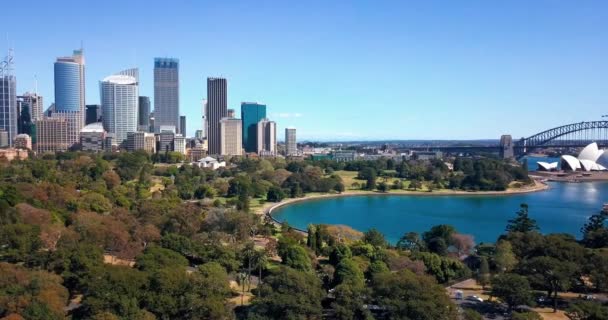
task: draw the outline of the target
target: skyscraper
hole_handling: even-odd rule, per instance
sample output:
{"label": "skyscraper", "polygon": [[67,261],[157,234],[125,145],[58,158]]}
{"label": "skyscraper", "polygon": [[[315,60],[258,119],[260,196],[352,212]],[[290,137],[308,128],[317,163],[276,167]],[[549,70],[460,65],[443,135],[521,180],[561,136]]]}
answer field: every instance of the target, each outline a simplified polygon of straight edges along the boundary
{"label": "skyscraper", "polygon": [[85,62],[82,49],[78,50],[74,50],[73,55],[68,57],[59,57],[54,64],[55,105],[55,110],[52,116],[64,118],[67,120],[67,125],[68,143],[70,146],[79,142],[79,136],[80,130],[84,127],[85,107]]}
{"label": "skyscraper", "polygon": [[34,121],[41,119],[43,115],[43,111],[44,107],[43,102],[43,97],[36,94],[36,93],[27,92],[17,98],[20,99],[25,103],[27,103],[30,107],[31,120]]}
{"label": "skyscraper", "polygon": [[206,114],[207,118],[208,128],[206,128],[208,141],[209,154],[216,155],[221,154],[221,147],[222,145],[220,127],[220,121],[227,116],[227,82],[225,78],[207,78],[207,103]]}
{"label": "skyscraper", "polygon": [[37,152],[41,154],[49,152],[54,153],[60,151],[65,151],[69,149],[68,134],[68,119],[60,117],[58,118],[44,118],[36,121],[36,146]]}
{"label": "skyscraper", "polygon": [[286,128],[285,131],[285,139],[286,155],[289,156],[297,155],[296,129],[294,128]]}
{"label": "skyscraper", "polygon": [[241,116],[243,123],[242,139],[245,151],[248,152],[257,152],[258,150],[257,146],[258,138],[258,124],[262,119],[266,118],[266,105],[256,103],[252,102],[241,102]]}
{"label": "skyscraper", "polygon": [[94,123],[100,122],[102,118],[102,110],[101,105],[97,104],[93,104],[95,105],[86,105],[85,124],[86,125],[88,125]]}
{"label": "skyscraper", "polygon": [[276,155],[277,146],[276,133],[276,123],[267,119],[262,119],[257,125],[257,131],[256,152],[260,155],[268,155],[272,156]]}
{"label": "skyscraper", "polygon": [[177,129],[179,125],[179,60],[174,58],[155,58],[154,63],[154,94],[155,132],[159,131],[160,126],[168,125],[173,126]]}
{"label": "skyscraper", "polygon": [[132,76],[117,74],[105,78],[100,84],[102,110],[103,116],[102,120],[104,128],[107,132],[115,134],[117,144],[123,143],[127,138],[127,133],[137,131],[138,116],[138,101],[139,95],[137,79]]}
{"label": "skyscraper", "polygon": [[220,139],[221,143],[220,152],[221,155],[242,155],[242,123],[241,119],[229,118],[224,118],[220,120]]}
{"label": "skyscraper", "polygon": [[186,137],[186,116],[180,116],[180,119],[179,132],[182,136]]}
{"label": "skyscraper", "polygon": [[140,96],[139,99],[138,123],[138,131],[140,131],[149,132],[150,124],[150,101],[149,97],[145,96]]}
{"label": "skyscraper", "polygon": [[0,61],[0,131],[4,131],[7,133],[8,145],[12,145],[13,141],[17,134],[17,120],[18,116],[17,111],[16,80],[15,76],[13,74],[13,69],[12,52],[10,52],[4,61]]}

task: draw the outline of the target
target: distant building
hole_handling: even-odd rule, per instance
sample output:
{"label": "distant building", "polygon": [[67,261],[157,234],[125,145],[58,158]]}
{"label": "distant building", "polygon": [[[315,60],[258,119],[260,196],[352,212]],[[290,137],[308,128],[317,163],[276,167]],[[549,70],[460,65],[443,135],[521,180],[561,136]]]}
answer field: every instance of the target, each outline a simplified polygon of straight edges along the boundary
{"label": "distant building", "polygon": [[101,105],[97,104],[92,104],[94,105],[86,105],[86,107],[85,124],[88,125],[93,123],[102,122],[102,109]]}
{"label": "distant building", "polygon": [[44,106],[43,105],[43,97],[38,95],[34,93],[27,92],[17,98],[20,99],[26,103],[30,106],[30,110],[31,120],[33,122],[42,118]]}
{"label": "distant building", "polygon": [[294,128],[286,128],[285,131],[285,152],[287,156],[293,156],[297,155],[297,148],[296,133],[296,129]]}
{"label": "distant building", "polygon": [[230,118],[235,118],[235,110],[233,109],[227,109],[227,117]]}
{"label": "distant building", "polygon": [[154,112],[150,112],[149,121],[149,126],[150,124],[149,131],[150,132],[155,132],[155,123]]}
{"label": "distant building", "polygon": [[227,81],[223,78],[207,78],[207,103],[206,112],[207,128],[205,128],[208,141],[209,153],[215,155],[221,154],[221,149],[222,145],[221,136],[220,121],[227,116]]}
{"label": "distant building", "polygon": [[79,142],[79,136],[80,130],[84,127],[85,119],[85,62],[82,50],[74,50],[73,55],[66,57],[59,57],[54,64],[55,107],[52,116],[54,118],[63,118],[67,123],[67,140],[69,147]]}
{"label": "distant building", "polygon": [[241,116],[243,125],[243,129],[242,138],[244,148],[246,152],[258,152],[257,141],[258,143],[258,124],[261,120],[266,118],[266,105],[261,104],[252,102],[241,102]]}
{"label": "distant building", "polygon": [[85,151],[94,152],[100,152],[104,151],[104,145],[106,137],[106,133],[101,122],[97,122],[86,125],[80,132],[80,142],[81,150]]}
{"label": "distant building", "polygon": [[180,134],[185,137],[187,136],[186,129],[186,116],[180,116],[180,120],[179,131]]}
{"label": "distant building", "polygon": [[177,134],[176,136],[175,134],[173,145],[173,151],[178,152],[182,154],[186,155],[186,141],[185,137],[179,134]]}
{"label": "distant building", "polygon": [[44,118],[36,121],[36,150],[39,154],[48,153],[53,153],[63,151],[67,151],[71,144],[71,142],[68,138],[68,131],[69,125],[67,119],[62,117],[54,117],[50,118]]}
{"label": "distant building", "polygon": [[8,132],[4,130],[0,130],[0,148],[6,148],[10,146],[10,141],[9,134]]}
{"label": "distant building", "polygon": [[442,159],[444,154],[440,151],[415,151],[413,155],[415,159],[419,160],[423,160]]}
{"label": "distant building", "polygon": [[138,131],[151,132],[150,129],[150,109],[151,105],[150,102],[150,98],[146,96],[139,96],[138,101]]}
{"label": "distant building", "polygon": [[12,75],[12,64],[10,61],[5,67],[0,60],[0,130],[3,130],[7,134],[5,141],[7,141],[6,147],[10,145],[18,133],[18,117],[16,87],[16,79],[14,75]]}
{"label": "distant building", "polygon": [[139,96],[138,83],[136,78],[132,76],[119,74],[115,74],[107,77],[100,82],[101,100],[104,129],[109,133],[114,133],[118,144],[121,144],[127,140],[127,134],[130,132],[136,132],[138,127],[138,104]]}
{"label": "distant building", "polygon": [[203,130],[196,130],[195,133],[195,138],[199,140],[202,140],[204,138],[204,134]]}
{"label": "distant building", "polygon": [[16,159],[20,160],[24,160],[28,158],[28,151],[23,149],[11,148],[7,148],[5,149],[0,149],[0,158],[3,158],[9,161],[9,162]]}
{"label": "distant building", "polygon": [[155,132],[159,132],[160,126],[167,125],[173,126],[179,129],[179,117],[180,113],[179,102],[179,60],[174,58],[154,58],[154,118]]}
{"label": "distant building", "polygon": [[356,158],[356,152],[354,151],[334,151],[332,154],[332,158],[334,161],[341,162],[347,162],[354,161]]}
{"label": "distant building", "polygon": [[132,152],[138,150],[143,150],[151,154],[155,153],[156,147],[156,143],[155,134],[141,131],[137,132],[132,132],[128,133],[127,138],[127,150]]}
{"label": "distant building", "polygon": [[225,167],[226,163],[222,160],[221,162],[214,158],[208,156],[208,157],[203,158],[193,163],[193,165],[196,165],[202,168],[209,168],[213,170],[215,170],[221,167]]}
{"label": "distant building", "polygon": [[241,119],[229,118],[225,118],[220,121],[220,139],[221,143],[220,154],[223,155],[235,155],[239,156],[243,154],[242,141],[242,124]]}
{"label": "distant building", "polygon": [[31,150],[32,148],[32,140],[30,136],[26,134],[19,134],[15,137],[14,142],[14,147],[18,149],[24,149]]}
{"label": "distant building", "polygon": [[207,155],[207,150],[206,146],[201,143],[194,145],[194,147],[190,148],[189,157],[190,161],[194,162],[199,160],[203,158]]}
{"label": "distant building", "polygon": [[166,130],[167,131],[162,131],[156,135],[157,137],[157,151],[160,153],[169,152],[174,150],[174,141],[175,135],[174,131]]}
{"label": "distant building", "polygon": [[106,136],[104,143],[104,151],[107,152],[113,152],[117,150],[118,148],[117,142],[116,139],[115,134],[111,133],[107,133]]}
{"label": "distant building", "polygon": [[257,146],[256,152],[260,155],[274,156],[277,154],[276,123],[267,119],[263,119],[257,124],[257,128],[256,137],[257,135],[256,148]]}

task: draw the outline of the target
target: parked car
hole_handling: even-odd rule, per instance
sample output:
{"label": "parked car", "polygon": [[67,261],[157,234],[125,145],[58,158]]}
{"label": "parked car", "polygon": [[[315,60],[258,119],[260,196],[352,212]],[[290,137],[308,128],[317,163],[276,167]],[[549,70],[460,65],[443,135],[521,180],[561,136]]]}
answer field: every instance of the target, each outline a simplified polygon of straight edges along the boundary
{"label": "parked car", "polygon": [[472,296],[467,296],[466,300],[478,302],[482,302],[485,301],[481,298],[475,295],[470,295]]}

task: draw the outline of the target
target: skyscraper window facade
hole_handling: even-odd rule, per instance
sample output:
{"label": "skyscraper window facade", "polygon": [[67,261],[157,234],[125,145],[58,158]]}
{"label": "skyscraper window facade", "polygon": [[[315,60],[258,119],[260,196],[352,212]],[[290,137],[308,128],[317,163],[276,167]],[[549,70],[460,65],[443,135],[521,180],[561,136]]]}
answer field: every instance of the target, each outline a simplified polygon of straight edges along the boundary
{"label": "skyscraper window facade", "polygon": [[107,132],[115,134],[117,145],[126,141],[128,133],[137,131],[138,115],[138,102],[139,98],[138,83],[135,77],[117,74],[107,77],[100,83],[101,99],[103,118],[102,120],[104,128]]}
{"label": "skyscraper window facade", "polygon": [[16,84],[16,79],[8,70],[4,71],[1,70],[2,66],[0,66],[0,130],[7,132],[8,145],[12,145],[13,140],[17,134],[17,122],[18,116],[17,107]]}
{"label": "skyscraper window facade", "polygon": [[147,132],[149,131],[150,123],[149,119],[150,117],[150,98],[146,96],[140,96],[139,99],[139,104],[138,109],[139,107],[138,116],[138,130],[141,131]]}
{"label": "skyscraper window facade", "polygon": [[242,138],[244,148],[246,152],[257,152],[258,150],[257,146],[258,138],[258,124],[261,120],[266,118],[266,105],[250,102],[242,102],[241,105],[241,118],[243,123]]}
{"label": "skyscraper window facade", "polygon": [[297,148],[296,133],[296,129],[294,128],[286,128],[285,131],[285,146],[286,150],[285,151],[287,156],[292,156],[297,155]]}
{"label": "skyscraper window facade", "polygon": [[68,123],[67,136],[69,146],[79,142],[79,136],[80,130],[84,127],[85,119],[85,64],[83,50],[75,50],[72,56],[66,57],[59,57],[54,64],[55,105],[54,111],[52,116],[66,119]]}
{"label": "skyscraper window facade", "polygon": [[160,126],[169,125],[179,129],[179,60],[174,58],[155,58],[154,63],[154,94],[155,132],[159,132]]}
{"label": "skyscraper window facade", "polygon": [[[208,141],[208,146],[209,154],[213,155],[217,155],[221,154],[221,148],[222,144],[220,126],[220,121],[227,116],[227,82],[225,78],[207,78],[207,123],[208,127],[206,130]],[[242,140],[240,136],[238,140]]]}

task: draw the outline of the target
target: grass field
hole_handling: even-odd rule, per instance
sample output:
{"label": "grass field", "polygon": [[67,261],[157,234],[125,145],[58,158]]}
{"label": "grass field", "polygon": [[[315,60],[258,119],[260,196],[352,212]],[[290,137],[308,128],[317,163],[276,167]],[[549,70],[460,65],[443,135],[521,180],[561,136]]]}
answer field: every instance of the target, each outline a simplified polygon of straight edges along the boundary
{"label": "grass field", "polygon": [[[334,173],[340,176],[345,186],[346,190],[358,190],[358,188],[353,188],[352,186],[355,182],[360,185],[366,182],[363,180],[356,179],[358,172],[354,171],[347,171],[341,170],[339,171],[335,171]],[[411,181],[397,178],[388,178],[378,177],[376,181],[379,183],[384,181],[391,187],[395,181],[401,180],[405,189],[407,189]],[[428,190],[424,182],[422,188],[418,191],[424,191]],[[395,170],[387,170],[386,173],[395,173]],[[400,190],[389,190],[396,192]]]}

